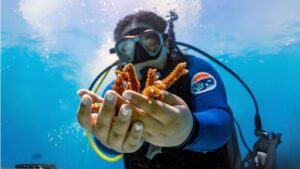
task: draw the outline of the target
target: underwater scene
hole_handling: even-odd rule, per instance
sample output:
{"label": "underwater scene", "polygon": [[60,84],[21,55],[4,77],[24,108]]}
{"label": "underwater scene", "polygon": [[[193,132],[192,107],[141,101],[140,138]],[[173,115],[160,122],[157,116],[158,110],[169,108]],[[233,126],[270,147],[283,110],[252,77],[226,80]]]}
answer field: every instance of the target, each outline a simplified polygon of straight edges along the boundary
{"label": "underwater scene", "polygon": [[[259,106],[263,129],[268,131],[282,134],[281,141],[276,150],[276,164],[278,169],[300,169],[300,136],[299,132],[300,104],[300,0],[245,1],[235,0],[169,0],[162,1],[154,0],[122,0],[116,1],[101,0],[1,0],[1,7],[1,162],[0,166],[5,169],[13,168],[18,164],[53,164],[59,169],[90,169],[94,168],[109,169],[124,169],[124,159],[113,162],[108,162],[99,157],[89,143],[85,130],[80,126],[77,120],[77,111],[81,100],[77,95],[77,89],[88,88],[98,74],[117,59],[117,54],[110,54],[109,50],[115,46],[113,32],[119,20],[129,14],[142,10],[149,10],[166,17],[170,10],[175,10],[179,17],[174,23],[174,27],[177,41],[188,43],[208,53],[231,69],[242,78],[252,91],[256,98]],[[224,83],[229,104],[240,126],[247,144],[251,149],[258,138],[254,134],[254,126],[255,109],[252,99],[244,88],[232,75],[215,63],[192,51],[187,50],[186,52],[202,58],[211,63],[220,75]],[[115,77],[112,70],[98,90],[98,94],[102,94],[103,90]],[[246,155],[247,151],[238,134],[239,146],[243,159]]]}

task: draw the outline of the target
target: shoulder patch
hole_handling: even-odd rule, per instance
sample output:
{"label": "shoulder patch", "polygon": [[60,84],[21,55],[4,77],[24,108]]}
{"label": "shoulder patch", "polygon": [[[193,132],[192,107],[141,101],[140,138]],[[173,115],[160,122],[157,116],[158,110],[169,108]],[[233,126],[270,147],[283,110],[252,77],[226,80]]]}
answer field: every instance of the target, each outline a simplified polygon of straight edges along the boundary
{"label": "shoulder patch", "polygon": [[217,83],[214,77],[210,74],[206,72],[198,72],[198,73],[194,75],[191,81],[191,93],[194,94],[199,94],[207,92],[212,90],[216,87]]}

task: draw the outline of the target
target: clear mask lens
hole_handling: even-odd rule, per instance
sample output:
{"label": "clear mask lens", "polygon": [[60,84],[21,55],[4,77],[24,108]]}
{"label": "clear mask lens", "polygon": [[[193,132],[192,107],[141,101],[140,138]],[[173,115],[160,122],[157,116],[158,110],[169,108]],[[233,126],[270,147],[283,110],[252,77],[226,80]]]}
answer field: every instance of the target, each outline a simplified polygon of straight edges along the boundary
{"label": "clear mask lens", "polygon": [[136,46],[136,44],[138,41],[145,50],[151,57],[155,56],[160,50],[163,44],[163,39],[161,34],[155,31],[147,31],[146,29],[146,31],[136,36],[128,36],[123,38],[117,42],[115,48],[118,55],[122,61],[128,62],[132,62],[134,59],[135,50]]}
{"label": "clear mask lens", "polygon": [[162,45],[162,40],[160,34],[159,34],[155,32],[150,32],[152,33],[145,33],[141,35],[140,41],[142,45],[151,57],[152,56],[153,56],[157,54],[157,53],[160,49]]}
{"label": "clear mask lens", "polygon": [[135,48],[135,44],[136,42],[132,39],[124,39],[120,41],[119,41],[117,46],[116,44],[116,50],[119,57],[122,57],[123,60],[127,62],[131,62],[133,59]]}

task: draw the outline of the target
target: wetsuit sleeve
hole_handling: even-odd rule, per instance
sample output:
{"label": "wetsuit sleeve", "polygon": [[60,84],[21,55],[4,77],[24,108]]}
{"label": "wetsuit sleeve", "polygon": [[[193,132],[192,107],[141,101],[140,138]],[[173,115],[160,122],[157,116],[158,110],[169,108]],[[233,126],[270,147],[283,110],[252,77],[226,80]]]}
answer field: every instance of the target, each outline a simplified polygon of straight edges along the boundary
{"label": "wetsuit sleeve", "polygon": [[229,141],[231,137],[233,130],[233,120],[227,102],[226,95],[223,83],[221,79],[216,71],[213,67],[203,60],[195,57],[190,60],[189,65],[189,74],[191,78],[191,88],[192,102],[191,109],[194,120],[193,128],[191,133],[187,140],[181,146],[189,150],[202,152],[211,151],[219,148]]}
{"label": "wetsuit sleeve", "polygon": [[[94,137],[95,142],[98,148],[105,152],[107,154],[116,155],[121,154],[103,145],[100,141],[95,138],[97,137]],[[108,90],[110,90],[113,83],[113,82],[109,84],[103,91],[101,95],[103,98],[105,94]]]}

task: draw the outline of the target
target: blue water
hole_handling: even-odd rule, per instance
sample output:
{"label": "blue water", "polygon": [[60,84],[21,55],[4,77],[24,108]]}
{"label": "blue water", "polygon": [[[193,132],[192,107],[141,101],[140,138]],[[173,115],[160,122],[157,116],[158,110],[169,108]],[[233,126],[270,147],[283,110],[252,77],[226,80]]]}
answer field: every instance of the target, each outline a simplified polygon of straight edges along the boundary
{"label": "blue water", "polygon": [[[117,163],[108,163],[99,158],[88,144],[86,136],[76,121],[76,113],[79,100],[75,92],[82,87],[86,88],[93,78],[81,77],[78,68],[85,64],[86,57],[75,57],[73,53],[66,50],[58,50],[46,53],[38,47],[45,40],[32,37],[31,29],[18,12],[11,12],[18,7],[17,0],[14,1],[5,1],[6,8],[2,7],[6,17],[1,34],[1,114],[1,167],[11,167],[19,163],[52,163],[61,169],[122,168],[122,160]],[[300,165],[300,138],[299,131],[300,89],[300,66],[300,31],[292,34],[294,41],[271,52],[259,52],[259,50],[250,50],[245,53],[239,53],[234,55],[217,52],[213,53],[223,62],[238,73],[252,89],[259,103],[264,129],[282,133],[282,142],[278,148],[277,159],[279,168],[286,169],[297,169]],[[253,134],[254,126],[254,108],[250,98],[245,91],[235,79],[223,70],[216,66],[225,83],[229,102],[241,126],[248,144],[252,146],[256,139]],[[194,45],[203,46],[203,49],[211,52],[211,48],[204,43],[201,45],[201,41]],[[86,36],[82,38],[90,44],[90,39]],[[241,150],[245,156],[245,148],[240,144]],[[205,1],[203,8],[211,6]],[[223,41],[234,41],[234,38],[228,38]],[[76,49],[82,53],[84,47]],[[300,24],[293,27],[299,30]],[[201,38],[209,38],[207,34]],[[72,47],[70,40],[64,43],[70,43]],[[204,24],[206,19],[204,14]],[[199,36],[196,31],[195,36]]]}
{"label": "blue water", "polygon": [[[62,67],[47,70],[47,66],[41,60],[39,55],[25,47],[19,46],[6,48],[2,50],[2,100],[1,99],[2,107],[1,111],[2,115],[1,123],[2,131],[1,136],[2,140],[1,145],[2,148],[1,153],[2,166],[7,167],[11,167],[18,163],[54,163],[60,168],[93,168],[96,166],[101,166],[101,168],[111,168],[111,164],[103,162],[93,151],[87,143],[87,138],[83,135],[84,131],[80,128],[76,122],[76,113],[78,101],[76,94],[78,87],[75,83],[65,82],[62,76],[62,71],[69,71]],[[121,162],[113,165],[120,166]],[[62,54],[56,57],[63,57]]]}

